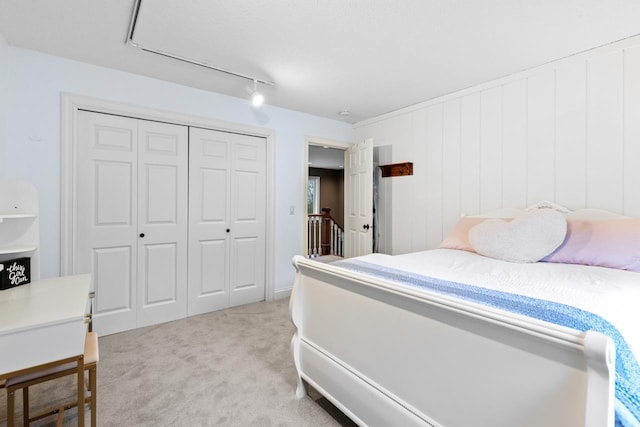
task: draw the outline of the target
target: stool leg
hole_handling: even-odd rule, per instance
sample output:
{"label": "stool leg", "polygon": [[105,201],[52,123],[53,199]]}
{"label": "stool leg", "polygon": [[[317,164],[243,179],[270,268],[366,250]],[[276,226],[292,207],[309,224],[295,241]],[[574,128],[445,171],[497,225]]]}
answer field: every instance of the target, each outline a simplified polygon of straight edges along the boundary
{"label": "stool leg", "polygon": [[64,416],[65,406],[60,406],[62,407],[58,408],[57,417],[56,427],[62,427],[64,419]]}
{"label": "stool leg", "polygon": [[30,417],[29,410],[29,388],[24,386],[23,391],[23,422],[24,426],[28,426]]}
{"label": "stool leg", "polygon": [[84,414],[84,355],[82,355],[78,358],[77,365],[77,423],[78,427],[84,427],[84,421],[85,423]]}
{"label": "stool leg", "polygon": [[13,390],[9,390],[8,388],[7,393],[7,427],[14,427],[15,422],[14,419],[14,405],[15,391]]}
{"label": "stool leg", "polygon": [[97,417],[97,367],[95,366],[89,370],[89,381],[91,392],[91,426],[96,427]]}

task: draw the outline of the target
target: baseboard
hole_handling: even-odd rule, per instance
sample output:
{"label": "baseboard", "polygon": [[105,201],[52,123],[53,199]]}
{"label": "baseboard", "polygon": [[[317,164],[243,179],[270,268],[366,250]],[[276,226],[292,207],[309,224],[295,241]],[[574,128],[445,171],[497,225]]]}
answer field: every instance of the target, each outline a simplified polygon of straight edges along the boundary
{"label": "baseboard", "polygon": [[285,289],[279,289],[274,291],[274,300],[286,298],[289,298],[291,294],[292,290],[292,288],[287,288]]}

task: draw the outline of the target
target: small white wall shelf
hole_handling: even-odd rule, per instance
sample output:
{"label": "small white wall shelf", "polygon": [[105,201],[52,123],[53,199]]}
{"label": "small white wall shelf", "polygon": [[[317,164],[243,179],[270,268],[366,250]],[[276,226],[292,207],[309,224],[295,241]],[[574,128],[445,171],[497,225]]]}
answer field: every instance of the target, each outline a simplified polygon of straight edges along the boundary
{"label": "small white wall shelf", "polygon": [[37,191],[33,185],[28,182],[14,180],[16,181],[0,181],[0,262],[16,258],[31,257],[31,280],[38,280],[40,276],[39,243],[38,198]]}
{"label": "small white wall shelf", "polygon": [[30,214],[26,213],[22,214],[15,213],[15,214],[8,213],[6,214],[0,213],[0,222],[2,222],[6,219],[12,219],[31,218],[35,218],[38,216],[35,214]]}

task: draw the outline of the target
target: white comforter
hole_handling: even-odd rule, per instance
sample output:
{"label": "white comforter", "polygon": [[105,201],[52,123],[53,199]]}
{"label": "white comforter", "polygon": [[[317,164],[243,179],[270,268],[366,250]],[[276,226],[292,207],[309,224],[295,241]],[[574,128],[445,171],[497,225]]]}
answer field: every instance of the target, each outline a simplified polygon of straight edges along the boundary
{"label": "white comforter", "polygon": [[539,263],[513,263],[485,257],[470,252],[446,249],[437,249],[428,251],[393,256],[381,254],[373,254],[356,258],[363,261],[427,276],[459,283],[471,284],[497,290],[556,302],[574,306],[598,315],[608,320],[623,334],[637,360],[640,360],[640,273],[597,267],[569,264]]}

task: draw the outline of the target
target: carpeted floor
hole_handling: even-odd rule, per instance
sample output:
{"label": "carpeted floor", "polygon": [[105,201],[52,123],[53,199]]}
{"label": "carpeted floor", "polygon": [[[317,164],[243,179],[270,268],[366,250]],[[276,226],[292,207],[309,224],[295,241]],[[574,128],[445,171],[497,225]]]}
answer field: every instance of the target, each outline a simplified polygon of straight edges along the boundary
{"label": "carpeted floor", "polygon": [[[327,401],[314,392],[302,399],[295,398],[296,375],[290,351],[290,342],[294,329],[288,315],[288,299],[257,303],[99,338],[100,358],[98,369],[98,426],[351,426],[355,425]],[[31,389],[32,411],[50,402],[58,403],[73,395],[74,383],[68,378],[36,386]],[[6,390],[0,390],[0,425],[6,425]],[[77,425],[76,409],[65,413],[65,425]],[[31,425],[43,426],[56,425],[53,417]],[[17,418],[21,420],[21,400],[16,398]]]}

